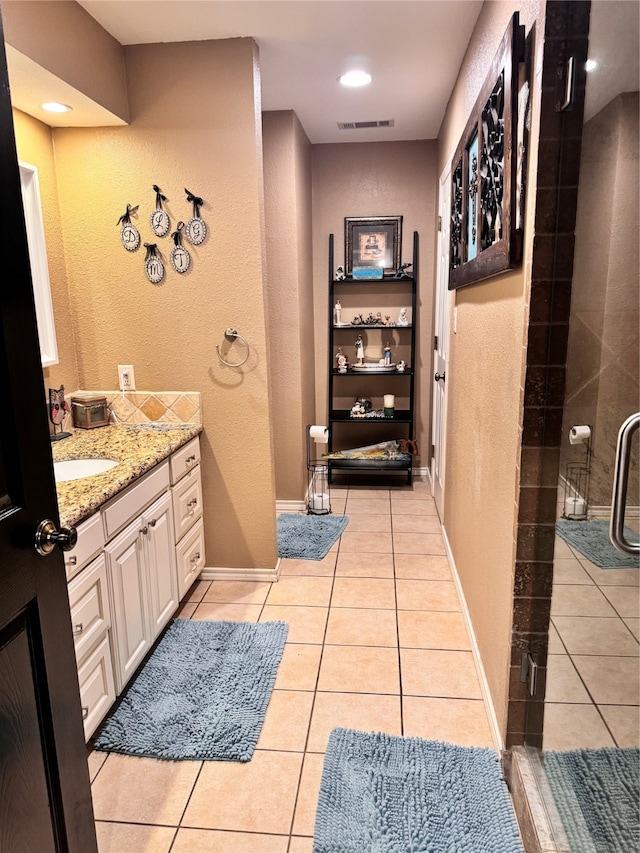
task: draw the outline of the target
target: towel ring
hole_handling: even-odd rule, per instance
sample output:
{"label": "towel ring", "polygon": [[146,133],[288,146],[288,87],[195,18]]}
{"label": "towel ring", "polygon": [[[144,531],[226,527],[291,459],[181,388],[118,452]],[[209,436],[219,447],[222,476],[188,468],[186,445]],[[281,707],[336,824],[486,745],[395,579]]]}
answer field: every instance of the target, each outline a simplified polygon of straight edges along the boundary
{"label": "towel ring", "polygon": [[215,346],[218,356],[221,362],[226,366],[234,368],[242,366],[248,359],[250,352],[248,343],[244,337],[238,333],[236,329],[232,328],[227,328],[224,333],[227,340],[231,342],[239,338],[244,343],[247,348],[247,353],[243,360],[235,363],[232,363],[225,360],[220,353],[218,343]]}

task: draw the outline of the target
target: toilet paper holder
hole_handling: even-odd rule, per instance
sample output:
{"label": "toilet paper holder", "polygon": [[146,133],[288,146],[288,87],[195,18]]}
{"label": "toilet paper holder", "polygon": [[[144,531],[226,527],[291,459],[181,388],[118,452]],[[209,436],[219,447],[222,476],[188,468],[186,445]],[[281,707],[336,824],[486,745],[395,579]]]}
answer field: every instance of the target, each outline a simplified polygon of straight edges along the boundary
{"label": "toilet paper holder", "polygon": [[569,444],[574,447],[583,449],[574,451],[580,454],[584,453],[584,458],[579,461],[571,461],[566,464],[564,480],[564,496],[562,517],[573,520],[586,520],[588,513],[589,490],[591,467],[592,439],[592,428],[588,425],[570,427],[569,433]]}
{"label": "toilet paper holder", "polygon": [[328,464],[327,460],[318,460],[312,452],[312,444],[326,446],[329,438],[327,426],[308,425],[306,429],[306,446],[307,456],[308,486],[306,499],[307,507],[307,514],[322,515],[331,513],[330,492]]}

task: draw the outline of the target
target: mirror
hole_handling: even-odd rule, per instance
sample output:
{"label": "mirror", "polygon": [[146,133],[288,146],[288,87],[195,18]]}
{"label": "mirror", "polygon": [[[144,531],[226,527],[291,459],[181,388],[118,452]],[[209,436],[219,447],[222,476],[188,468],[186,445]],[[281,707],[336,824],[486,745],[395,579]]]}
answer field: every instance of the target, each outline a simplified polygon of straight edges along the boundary
{"label": "mirror", "polygon": [[42,366],[45,367],[59,363],[46,250],[37,168],[29,164],[20,162],[19,167],[27,236],[41,353]]}

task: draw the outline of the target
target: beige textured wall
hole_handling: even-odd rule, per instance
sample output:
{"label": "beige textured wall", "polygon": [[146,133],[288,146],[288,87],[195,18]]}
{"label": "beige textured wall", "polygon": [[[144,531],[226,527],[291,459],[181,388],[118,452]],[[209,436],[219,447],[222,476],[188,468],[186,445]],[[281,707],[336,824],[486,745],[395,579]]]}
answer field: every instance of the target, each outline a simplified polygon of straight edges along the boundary
{"label": "beige textured wall", "polygon": [[71,0],[28,0],[2,0],[2,11],[6,42],[42,67],[78,90],[125,121],[129,118],[126,75],[123,46],[80,6]]}
{"label": "beige textured wall", "polygon": [[314,420],[314,362],[313,295],[311,263],[311,146],[296,115],[289,110],[263,113],[263,136],[269,320],[268,344],[275,443],[276,496],[279,501],[301,501],[305,494],[307,481],[306,462],[306,425]]}
{"label": "beige textured wall", "polygon": [[[118,363],[134,364],[138,390],[199,390],[202,394],[204,433],[201,437],[207,566],[272,568],[276,561],[274,473],[266,349],[263,183],[257,48],[251,38],[222,41],[132,46],[125,49],[131,124],[124,128],[58,129],[53,131],[71,305],[78,352],[79,384],[86,389],[115,387]],[[191,270],[180,277],[169,267],[170,237],[156,238],[149,228],[149,215],[155,205],[154,183],[162,187],[173,230],[178,220],[188,221],[192,212],[183,192],[185,186],[206,200],[201,213],[209,228],[205,244],[189,248],[192,258]],[[116,223],[128,203],[140,206],[137,222],[143,241],[158,243],[166,262],[166,279],[157,287],[144,274],[144,248],[133,254],[122,248]],[[250,344],[250,358],[241,369],[228,369],[219,362],[214,345],[222,344],[227,327],[236,327]],[[228,353],[230,361],[242,357],[245,352],[239,343]]]}
{"label": "beige textured wall", "polygon": [[18,110],[13,110],[13,116],[17,148],[19,160],[37,168],[45,235],[48,265],[58,347],[59,363],[43,369],[45,388],[50,387],[58,388],[63,383],[68,393],[78,388],[78,370],[72,319],[68,291],[63,237],[58,199],[58,192],[54,153],[50,127]]}
{"label": "beige textured wall", "polygon": [[[625,418],[639,409],[639,345],[638,237],[639,227],[638,183],[638,92],[619,95],[584,125],[576,230],[575,266],[572,291],[561,469],[564,474],[566,462],[585,462],[584,447],[569,445],[568,432],[574,424],[592,424],[592,461],[589,495],[589,506],[610,506],[618,430]],[[634,453],[627,500],[629,506],[638,505],[638,458]]]}
{"label": "beige textured wall", "polygon": [[[501,733],[506,732],[506,721],[515,551],[514,536],[521,437],[522,392],[533,223],[533,210],[538,94],[534,98],[534,124],[529,163],[529,189],[525,241],[525,260],[520,268],[483,283],[455,291],[451,296],[450,354],[447,375],[448,398],[446,448],[444,525],[465,595]],[[488,2],[483,6],[450,101],[438,141],[439,175],[452,157],[506,27],[516,7],[512,2]],[[541,2],[519,3],[520,21],[528,32],[543,8]],[[536,49],[539,53],[542,44],[540,21]],[[454,308],[457,332],[453,332]]]}
{"label": "beige textured wall", "polygon": [[328,328],[328,236],[334,233],[336,266],[344,261],[344,217],[403,215],[403,262],[411,261],[413,231],[418,230],[420,238],[418,295],[416,405],[415,429],[422,455],[415,465],[428,467],[431,418],[430,410],[436,231],[436,141],[423,140],[411,142],[326,144],[313,146],[313,259],[314,287],[316,404],[317,422],[326,423],[327,410]]}

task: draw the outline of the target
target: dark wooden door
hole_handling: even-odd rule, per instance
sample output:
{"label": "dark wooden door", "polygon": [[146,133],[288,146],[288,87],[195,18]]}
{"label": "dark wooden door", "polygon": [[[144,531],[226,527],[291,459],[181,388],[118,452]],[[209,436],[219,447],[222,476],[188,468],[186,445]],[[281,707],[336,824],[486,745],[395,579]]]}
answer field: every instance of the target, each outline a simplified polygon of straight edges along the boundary
{"label": "dark wooden door", "polygon": [[2,279],[0,286],[0,373],[2,390],[0,408],[0,853],[47,853],[51,851],[90,853],[97,850],[63,558],[57,547],[48,557],[39,556],[34,547],[36,530],[42,519],[58,520],[45,399],[23,213],[2,27],[0,16],[0,227]]}

